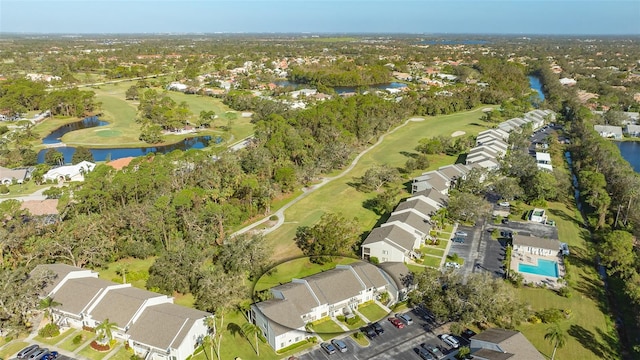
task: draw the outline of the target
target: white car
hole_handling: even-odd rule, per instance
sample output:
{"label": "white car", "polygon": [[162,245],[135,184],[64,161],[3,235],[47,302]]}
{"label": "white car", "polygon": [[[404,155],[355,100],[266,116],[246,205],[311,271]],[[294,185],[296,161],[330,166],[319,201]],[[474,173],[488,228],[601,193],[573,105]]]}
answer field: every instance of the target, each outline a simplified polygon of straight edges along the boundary
{"label": "white car", "polygon": [[509,207],[510,205],[511,204],[507,201],[504,201],[497,204],[500,206],[505,207]]}
{"label": "white car", "polygon": [[460,237],[467,237],[468,235],[468,233],[463,231],[456,231],[454,234],[455,236]]}
{"label": "white car", "polygon": [[448,268],[452,268],[459,269],[460,267],[461,266],[457,263],[453,262],[448,262],[444,265]]}
{"label": "white car", "polygon": [[458,348],[460,345],[459,341],[454,337],[452,335],[444,334],[442,335],[441,336],[441,340],[444,342],[448,345],[454,348]]}

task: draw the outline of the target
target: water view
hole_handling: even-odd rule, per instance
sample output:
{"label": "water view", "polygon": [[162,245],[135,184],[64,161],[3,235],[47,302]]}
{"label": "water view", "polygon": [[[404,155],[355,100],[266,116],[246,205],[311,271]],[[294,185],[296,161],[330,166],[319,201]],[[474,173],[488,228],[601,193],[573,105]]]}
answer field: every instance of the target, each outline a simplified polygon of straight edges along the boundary
{"label": "water view", "polygon": [[640,142],[630,141],[624,142],[616,142],[616,145],[619,147],[622,157],[630,163],[635,172],[640,173]]}
{"label": "water view", "polygon": [[542,90],[542,84],[539,78],[535,76],[528,76],[530,87],[535,90],[538,94],[541,101],[545,101],[545,96]]}
{"label": "water view", "polygon": [[75,122],[64,125],[58,128],[51,133],[42,140],[43,144],[55,144],[61,142],[61,137],[67,133],[78,130],[95,127],[103,126],[108,125],[108,122],[100,120],[97,116],[90,116],[92,117],[87,117],[80,121]]}

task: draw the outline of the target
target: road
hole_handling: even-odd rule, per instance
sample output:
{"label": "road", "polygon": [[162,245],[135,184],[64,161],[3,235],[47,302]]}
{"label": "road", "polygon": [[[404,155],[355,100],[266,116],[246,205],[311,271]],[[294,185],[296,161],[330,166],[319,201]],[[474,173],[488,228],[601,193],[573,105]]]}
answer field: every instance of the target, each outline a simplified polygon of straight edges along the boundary
{"label": "road", "polygon": [[17,200],[22,202],[25,201],[34,200],[41,201],[47,199],[47,197],[42,193],[45,191],[49,189],[51,187],[47,187],[39,190],[31,194],[17,197],[1,198],[0,197],[0,202],[2,202],[8,200]]}
{"label": "road", "polygon": [[406,125],[411,122],[424,121],[424,119],[419,117],[414,117],[409,119],[391,131],[380,136],[378,141],[357,155],[348,167],[338,175],[326,178],[322,178],[321,182],[303,189],[303,193],[292,200],[274,213],[233,233],[232,236],[239,235],[248,232],[261,225],[267,222],[275,215],[278,219],[276,223],[270,227],[259,231],[264,235],[268,234],[279,228],[285,221],[285,211],[298,202],[332,181],[341,178],[350,172],[357,164],[362,157],[380,144],[384,140],[386,136],[395,132]]}

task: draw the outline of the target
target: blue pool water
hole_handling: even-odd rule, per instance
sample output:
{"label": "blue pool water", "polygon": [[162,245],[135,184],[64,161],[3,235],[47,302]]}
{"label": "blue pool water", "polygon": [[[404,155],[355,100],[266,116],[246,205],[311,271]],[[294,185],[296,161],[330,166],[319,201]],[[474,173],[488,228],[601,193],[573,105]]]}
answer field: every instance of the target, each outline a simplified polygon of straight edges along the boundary
{"label": "blue pool water", "polygon": [[519,263],[518,268],[519,272],[529,273],[532,274],[544,276],[548,276],[558,278],[558,269],[557,262],[555,261],[540,259],[538,259],[538,265],[536,266],[527,264]]}

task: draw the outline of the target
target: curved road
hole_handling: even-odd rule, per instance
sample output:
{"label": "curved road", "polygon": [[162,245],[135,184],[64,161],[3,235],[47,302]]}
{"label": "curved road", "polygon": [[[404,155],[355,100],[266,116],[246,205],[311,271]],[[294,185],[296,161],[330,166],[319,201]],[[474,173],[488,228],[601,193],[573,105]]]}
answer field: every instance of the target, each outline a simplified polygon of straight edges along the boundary
{"label": "curved road", "polygon": [[423,121],[426,119],[419,117],[412,117],[391,131],[380,136],[378,141],[357,155],[348,167],[338,175],[327,178],[322,178],[322,181],[307,188],[303,188],[303,193],[285,205],[277,211],[252,224],[245,227],[232,234],[233,237],[250,231],[256,227],[269,221],[272,216],[277,216],[278,220],[274,225],[258,232],[264,235],[268,234],[276,230],[284,223],[285,219],[284,213],[287,209],[328,183],[344,176],[352,170],[363,156],[382,142],[386,136],[395,132],[409,123],[413,121]]}

